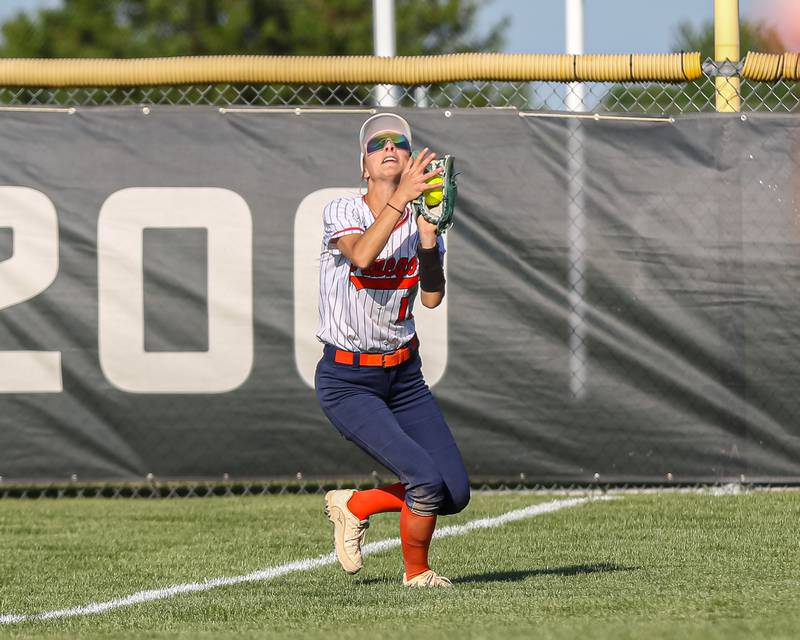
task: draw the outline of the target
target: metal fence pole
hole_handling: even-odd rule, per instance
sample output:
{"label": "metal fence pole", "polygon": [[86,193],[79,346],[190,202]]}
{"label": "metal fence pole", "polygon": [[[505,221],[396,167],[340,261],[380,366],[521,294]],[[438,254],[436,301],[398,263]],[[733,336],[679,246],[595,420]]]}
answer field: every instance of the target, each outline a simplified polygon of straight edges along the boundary
{"label": "metal fence pole", "polygon": [[[587,365],[586,356],[585,293],[585,248],[584,167],[583,133],[580,120],[573,118],[568,121],[567,159],[568,251],[569,259],[568,280],[569,302],[569,344],[570,390],[573,398],[579,399],[584,397],[586,389]],[[569,54],[583,54],[584,41],[583,0],[566,0],[566,47]],[[585,110],[585,87],[583,83],[569,83],[566,98],[567,109],[572,112],[581,112]]]}
{"label": "metal fence pole", "polygon": [[[739,31],[739,0],[715,0],[714,7],[714,13],[715,27],[714,31],[715,45],[715,59],[718,63],[727,62],[738,63],[740,54]],[[721,112],[738,112],[740,108],[740,79],[736,77],[716,77],[715,81],[716,91],[716,111]]]}
{"label": "metal fence pole", "polygon": [[[373,0],[373,28],[374,52],[375,56],[390,57],[396,56],[395,4],[393,0]],[[378,106],[390,107],[397,106],[398,102],[397,96],[398,90],[393,85],[376,85],[376,102]]]}

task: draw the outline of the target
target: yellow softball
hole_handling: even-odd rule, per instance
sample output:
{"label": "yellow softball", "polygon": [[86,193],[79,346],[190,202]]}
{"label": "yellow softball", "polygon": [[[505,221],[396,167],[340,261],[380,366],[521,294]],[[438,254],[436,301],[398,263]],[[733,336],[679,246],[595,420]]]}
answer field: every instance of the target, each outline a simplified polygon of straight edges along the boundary
{"label": "yellow softball", "polygon": [[[443,199],[443,188],[439,187],[425,192],[425,202],[428,207],[434,207],[440,204]],[[441,176],[435,176],[426,181],[427,184],[443,184],[443,180]]]}

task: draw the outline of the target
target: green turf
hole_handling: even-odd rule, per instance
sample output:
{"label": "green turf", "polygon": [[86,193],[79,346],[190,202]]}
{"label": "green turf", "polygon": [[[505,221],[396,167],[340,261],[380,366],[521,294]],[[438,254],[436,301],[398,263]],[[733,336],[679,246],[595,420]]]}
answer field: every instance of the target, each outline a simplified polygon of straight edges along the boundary
{"label": "green turf", "polygon": [[[450,639],[521,637],[552,638],[796,638],[800,632],[800,570],[799,551],[800,493],[757,493],[725,496],[664,494],[630,495],[434,542],[432,565],[455,580],[455,590],[411,591],[398,585],[402,567],[399,549],[368,557],[364,570],[353,578],[332,566],[258,583],[234,586],[138,605],[95,616],[0,627],[0,637],[160,638],[355,637]],[[178,500],[49,500],[0,502],[0,614],[30,613],[73,606],[182,582],[239,574],[331,551],[330,527],[322,515],[320,496],[284,496],[257,498],[213,498]],[[465,513],[442,520],[450,524],[496,515],[555,497],[519,494],[476,495]],[[397,515],[375,516],[369,537],[372,541],[397,535]]]}

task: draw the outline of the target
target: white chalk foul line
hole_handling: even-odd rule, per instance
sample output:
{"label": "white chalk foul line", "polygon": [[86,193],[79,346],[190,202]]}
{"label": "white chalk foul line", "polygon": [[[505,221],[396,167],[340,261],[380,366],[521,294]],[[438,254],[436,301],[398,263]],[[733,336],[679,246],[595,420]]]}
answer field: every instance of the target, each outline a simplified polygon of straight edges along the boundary
{"label": "white chalk foul line", "polygon": [[[0,625],[12,624],[82,616],[104,613],[116,609],[142,603],[171,598],[177,595],[205,591],[220,587],[270,580],[290,573],[310,570],[336,564],[335,552],[325,555],[291,562],[238,576],[213,578],[200,582],[184,583],[163,588],[137,592],[128,596],[81,606],[26,615],[9,614],[0,616]],[[496,527],[512,522],[525,519],[592,502],[611,499],[606,497],[562,499],[534,505],[505,513],[499,516],[473,520],[461,525],[446,526],[435,530],[434,539],[464,535],[475,530]],[[400,546],[400,538],[391,538],[367,544],[362,548],[362,556],[374,554]]]}

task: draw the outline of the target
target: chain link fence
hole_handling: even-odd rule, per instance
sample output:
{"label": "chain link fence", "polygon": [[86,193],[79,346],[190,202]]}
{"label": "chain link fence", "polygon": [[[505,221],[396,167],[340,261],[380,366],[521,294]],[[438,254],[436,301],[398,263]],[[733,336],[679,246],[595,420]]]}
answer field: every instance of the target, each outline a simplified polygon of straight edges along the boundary
{"label": "chain link fence", "polygon": [[[60,88],[0,87],[0,104],[23,106],[70,106],[75,107],[129,105],[178,105],[276,107],[346,107],[383,105],[388,94],[392,104],[403,107],[440,108],[480,108],[485,107],[556,111],[575,110],[575,94],[579,92],[578,100],[581,110],[594,113],[643,114],[683,114],[715,111],[715,81],[717,65],[710,59],[702,66],[713,73],[696,81],[683,83],[608,83],[588,82],[574,85],[552,82],[468,82],[434,85],[386,87],[382,85],[206,85],[201,86]],[[800,89],[795,81],[768,83],[742,80],[739,92],[742,111],[794,112],[800,104]]]}
{"label": "chain link fence", "polygon": [[[548,82],[474,82],[437,85],[389,87],[392,106],[427,108],[507,108],[536,112],[580,111],[595,114],[622,114],[655,116],[715,112],[715,78],[707,75],[698,81],[682,83],[584,83],[573,85]],[[87,107],[155,105],[274,108],[353,107],[385,105],[386,86],[327,85],[303,86],[281,85],[206,85],[202,86],[61,88],[10,87],[0,88],[0,104],[19,107]],[[138,484],[81,484],[77,478],[63,484],[20,486],[10,486],[0,478],[0,498],[69,497],[188,497],[298,493],[320,493],[342,486],[371,487],[385,482],[376,474],[368,479],[340,481],[308,481],[302,478],[276,481],[234,481],[222,477],[219,482],[160,483],[152,477]],[[582,263],[585,247],[582,191],[583,172],[580,127],[572,127],[568,152],[572,160],[567,174],[577,187],[570,190],[570,279],[570,337],[572,394],[579,399],[585,390],[585,338]],[[741,80],[739,91],[742,112],[790,113],[800,110],[800,89],[797,82],[760,83]],[[482,479],[474,488],[499,490],[604,491],[626,487],[604,484],[598,476],[593,484],[562,486],[532,484],[522,475],[517,481]],[[667,475],[662,484],[649,487],[697,489],[693,486],[682,485]],[[742,488],[760,488],[742,479]],[[703,68],[714,69],[714,63],[708,60]]]}
{"label": "chain link fence", "polygon": [[[341,488],[362,490],[382,486],[378,481],[366,479],[360,481],[301,482],[291,483],[283,481],[268,483],[255,481],[235,483],[168,483],[95,485],[65,484],[18,486],[0,488],[0,499],[88,498],[139,499],[233,497],[247,497],[294,494],[323,496],[328,491]],[[522,480],[516,483],[507,481],[473,483],[472,489],[485,492],[529,492],[562,495],[603,495],[625,493],[655,493],[664,492],[689,493],[709,493],[715,495],[732,495],[741,493],[794,491],[800,489],[796,486],[755,483],[718,484],[714,485],[669,483],[640,485],[599,483],[591,484],[555,484],[551,485],[528,483]]]}

